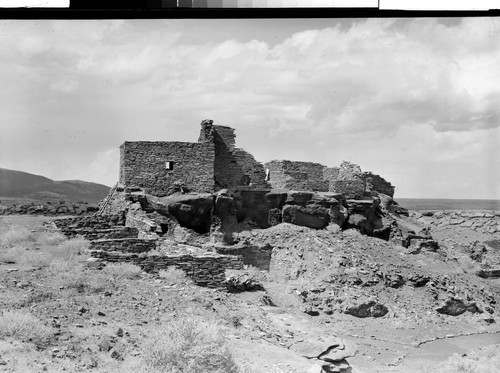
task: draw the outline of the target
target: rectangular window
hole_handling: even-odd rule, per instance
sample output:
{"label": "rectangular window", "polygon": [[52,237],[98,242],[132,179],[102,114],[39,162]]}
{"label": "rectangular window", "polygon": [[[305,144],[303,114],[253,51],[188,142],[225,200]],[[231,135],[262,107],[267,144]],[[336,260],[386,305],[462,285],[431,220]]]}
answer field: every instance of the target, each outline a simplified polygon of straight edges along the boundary
{"label": "rectangular window", "polygon": [[166,164],[166,170],[173,170],[174,164],[174,162],[172,161],[167,161]]}

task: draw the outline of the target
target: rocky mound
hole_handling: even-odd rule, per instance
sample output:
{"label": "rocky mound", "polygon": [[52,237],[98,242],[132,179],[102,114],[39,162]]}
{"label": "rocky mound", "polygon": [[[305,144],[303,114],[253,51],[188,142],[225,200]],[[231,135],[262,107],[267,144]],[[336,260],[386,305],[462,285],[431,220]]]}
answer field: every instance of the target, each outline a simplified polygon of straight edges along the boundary
{"label": "rocky mound", "polygon": [[315,230],[284,223],[268,229],[240,233],[239,238],[255,245],[268,245],[273,248],[270,263],[270,277],[281,283],[297,282],[297,292],[303,303],[303,311],[311,315],[343,313],[359,317],[397,316],[401,318],[434,320],[441,314],[456,315],[466,312],[487,319],[498,312],[495,297],[500,288],[495,282],[488,282],[460,267],[445,249],[426,248],[417,252],[411,249],[375,238],[362,235],[356,230],[348,230],[334,234],[326,230]]}

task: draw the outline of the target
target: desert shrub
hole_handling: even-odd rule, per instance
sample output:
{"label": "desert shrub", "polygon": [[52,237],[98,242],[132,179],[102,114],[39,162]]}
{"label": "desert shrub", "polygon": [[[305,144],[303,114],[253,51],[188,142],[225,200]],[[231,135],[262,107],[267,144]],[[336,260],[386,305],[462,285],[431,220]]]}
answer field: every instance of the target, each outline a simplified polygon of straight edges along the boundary
{"label": "desert shrub", "polygon": [[186,275],[184,271],[174,266],[170,266],[165,270],[160,270],[159,273],[159,277],[163,279],[168,283],[172,284],[176,284],[189,283],[193,281]]}
{"label": "desert shrub", "polygon": [[486,348],[473,351],[467,355],[462,356],[455,354],[444,362],[426,372],[453,373],[495,373],[500,371],[500,345],[493,345]]}
{"label": "desert shrub", "polygon": [[50,301],[56,298],[56,296],[54,292],[50,290],[41,290],[39,291],[33,292],[29,294],[27,298],[22,301],[21,306],[29,306],[33,304],[39,304],[43,302]]}
{"label": "desert shrub", "polygon": [[15,247],[8,247],[1,248],[0,246],[0,262],[12,263],[16,263],[20,260],[18,259],[27,251],[22,247],[17,246]]}
{"label": "desert shrub", "polygon": [[42,232],[44,233],[40,233],[36,239],[36,242],[41,245],[47,246],[51,246],[58,245],[67,240],[67,238],[62,234],[58,232]]}
{"label": "desert shrub", "polygon": [[72,239],[63,241],[56,246],[49,247],[44,250],[50,258],[50,264],[49,262],[50,270],[54,273],[58,273],[77,270],[81,270],[82,264],[87,258],[81,254],[90,246],[89,241],[79,238],[74,238]]}
{"label": "desert shrub", "polygon": [[242,326],[242,320],[244,319],[244,315],[242,312],[226,309],[228,308],[222,308],[217,310],[217,313],[219,317],[232,327],[234,328],[238,328]]}
{"label": "desert shrub", "polygon": [[136,279],[140,277],[142,273],[142,269],[138,266],[133,264],[127,263],[117,263],[119,264],[110,265],[106,266],[103,270],[103,272],[115,277],[120,278]]}
{"label": "desert shrub", "polygon": [[26,266],[39,267],[49,267],[53,260],[50,254],[44,251],[38,250],[24,250],[20,252],[20,255],[17,260],[18,264]]}
{"label": "desert shrub", "polygon": [[4,311],[0,318],[0,337],[4,338],[7,337],[11,337],[23,341],[29,341],[39,345],[47,342],[51,337],[53,333],[52,328],[46,326],[37,318],[27,311],[15,310],[13,311]]}
{"label": "desert shrub", "polygon": [[0,245],[8,247],[12,247],[17,245],[21,245],[35,242],[35,235],[28,229],[24,227],[13,225],[6,231],[0,234]]}
{"label": "desert shrub", "polygon": [[86,269],[82,266],[80,266],[70,271],[63,271],[59,273],[55,272],[51,280],[51,288],[65,288],[78,293],[99,293],[115,289],[115,284],[112,277],[101,272],[93,271]]}
{"label": "desert shrub", "polygon": [[90,246],[90,242],[87,240],[78,237],[63,241],[54,248],[50,250],[54,255],[66,259],[70,259],[74,258],[74,256],[83,254]]}
{"label": "desert shrub", "polygon": [[223,373],[238,373],[238,368],[228,348],[224,337],[221,332],[221,325],[212,320],[196,316],[180,318],[164,325],[151,339],[144,350],[144,362],[148,371],[162,373],[195,373],[200,372]]}

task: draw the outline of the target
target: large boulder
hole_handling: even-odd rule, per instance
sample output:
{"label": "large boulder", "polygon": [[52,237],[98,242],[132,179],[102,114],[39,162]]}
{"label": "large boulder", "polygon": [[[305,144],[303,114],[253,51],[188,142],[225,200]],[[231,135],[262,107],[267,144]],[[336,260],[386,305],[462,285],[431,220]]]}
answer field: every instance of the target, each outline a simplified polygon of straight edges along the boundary
{"label": "large boulder", "polygon": [[336,194],[329,194],[309,192],[302,192],[290,191],[287,195],[282,211],[282,222],[286,222],[315,229],[321,229],[325,228],[330,224],[342,225],[347,215],[347,210],[343,204],[343,196]]}
{"label": "large boulder", "polygon": [[362,302],[352,305],[347,306],[344,313],[357,317],[361,318],[372,317],[376,317],[374,318],[385,316],[388,312],[387,307],[380,303],[374,300],[370,300],[368,301]]}
{"label": "large boulder", "polygon": [[296,225],[309,227],[315,229],[322,229],[326,227],[330,222],[330,218],[329,211],[325,208],[320,206],[314,205],[309,206],[285,205],[282,211],[282,221],[284,222],[291,223]]}
{"label": "large boulder", "polygon": [[174,217],[181,226],[187,228],[191,229],[201,234],[209,232],[212,220],[212,215],[214,204],[214,196],[211,194],[196,194],[176,194],[165,197],[157,197],[146,195],[147,203],[157,212],[165,216],[169,216]]}
{"label": "large boulder", "polygon": [[479,313],[481,312],[475,303],[465,303],[463,300],[455,298],[450,298],[445,300],[441,306],[435,310],[439,313],[444,314],[452,316],[457,316],[462,314],[467,311],[474,313]]}

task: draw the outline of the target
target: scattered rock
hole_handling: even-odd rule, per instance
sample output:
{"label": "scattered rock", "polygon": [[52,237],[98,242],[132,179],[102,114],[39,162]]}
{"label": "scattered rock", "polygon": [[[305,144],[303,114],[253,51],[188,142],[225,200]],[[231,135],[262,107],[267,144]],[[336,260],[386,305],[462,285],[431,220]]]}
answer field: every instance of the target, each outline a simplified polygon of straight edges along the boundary
{"label": "scattered rock", "polygon": [[112,358],[116,360],[123,361],[124,359],[123,357],[117,350],[113,349],[110,355],[111,357]]}
{"label": "scattered rock", "polygon": [[345,309],[344,313],[357,317],[361,318],[370,317],[381,317],[387,314],[388,310],[384,305],[377,302],[373,300],[367,302],[358,304],[359,305],[350,306]]}
{"label": "scattered rock", "polygon": [[98,343],[98,347],[100,351],[108,352],[109,351],[113,348],[113,345],[111,341],[107,339],[103,339]]}
{"label": "scattered rock", "polygon": [[251,277],[246,274],[240,275],[232,275],[226,278],[226,287],[228,291],[234,293],[248,291],[258,291],[265,290],[262,284],[255,279]]}
{"label": "scattered rock", "polygon": [[122,328],[118,328],[117,332],[116,333],[117,336],[119,337],[123,337],[124,333]]}
{"label": "scattered rock", "polygon": [[474,313],[478,313],[481,312],[475,303],[471,303],[467,304],[462,300],[455,298],[449,298],[439,307],[435,310],[439,313],[448,315],[453,316],[457,316],[467,311]]}

